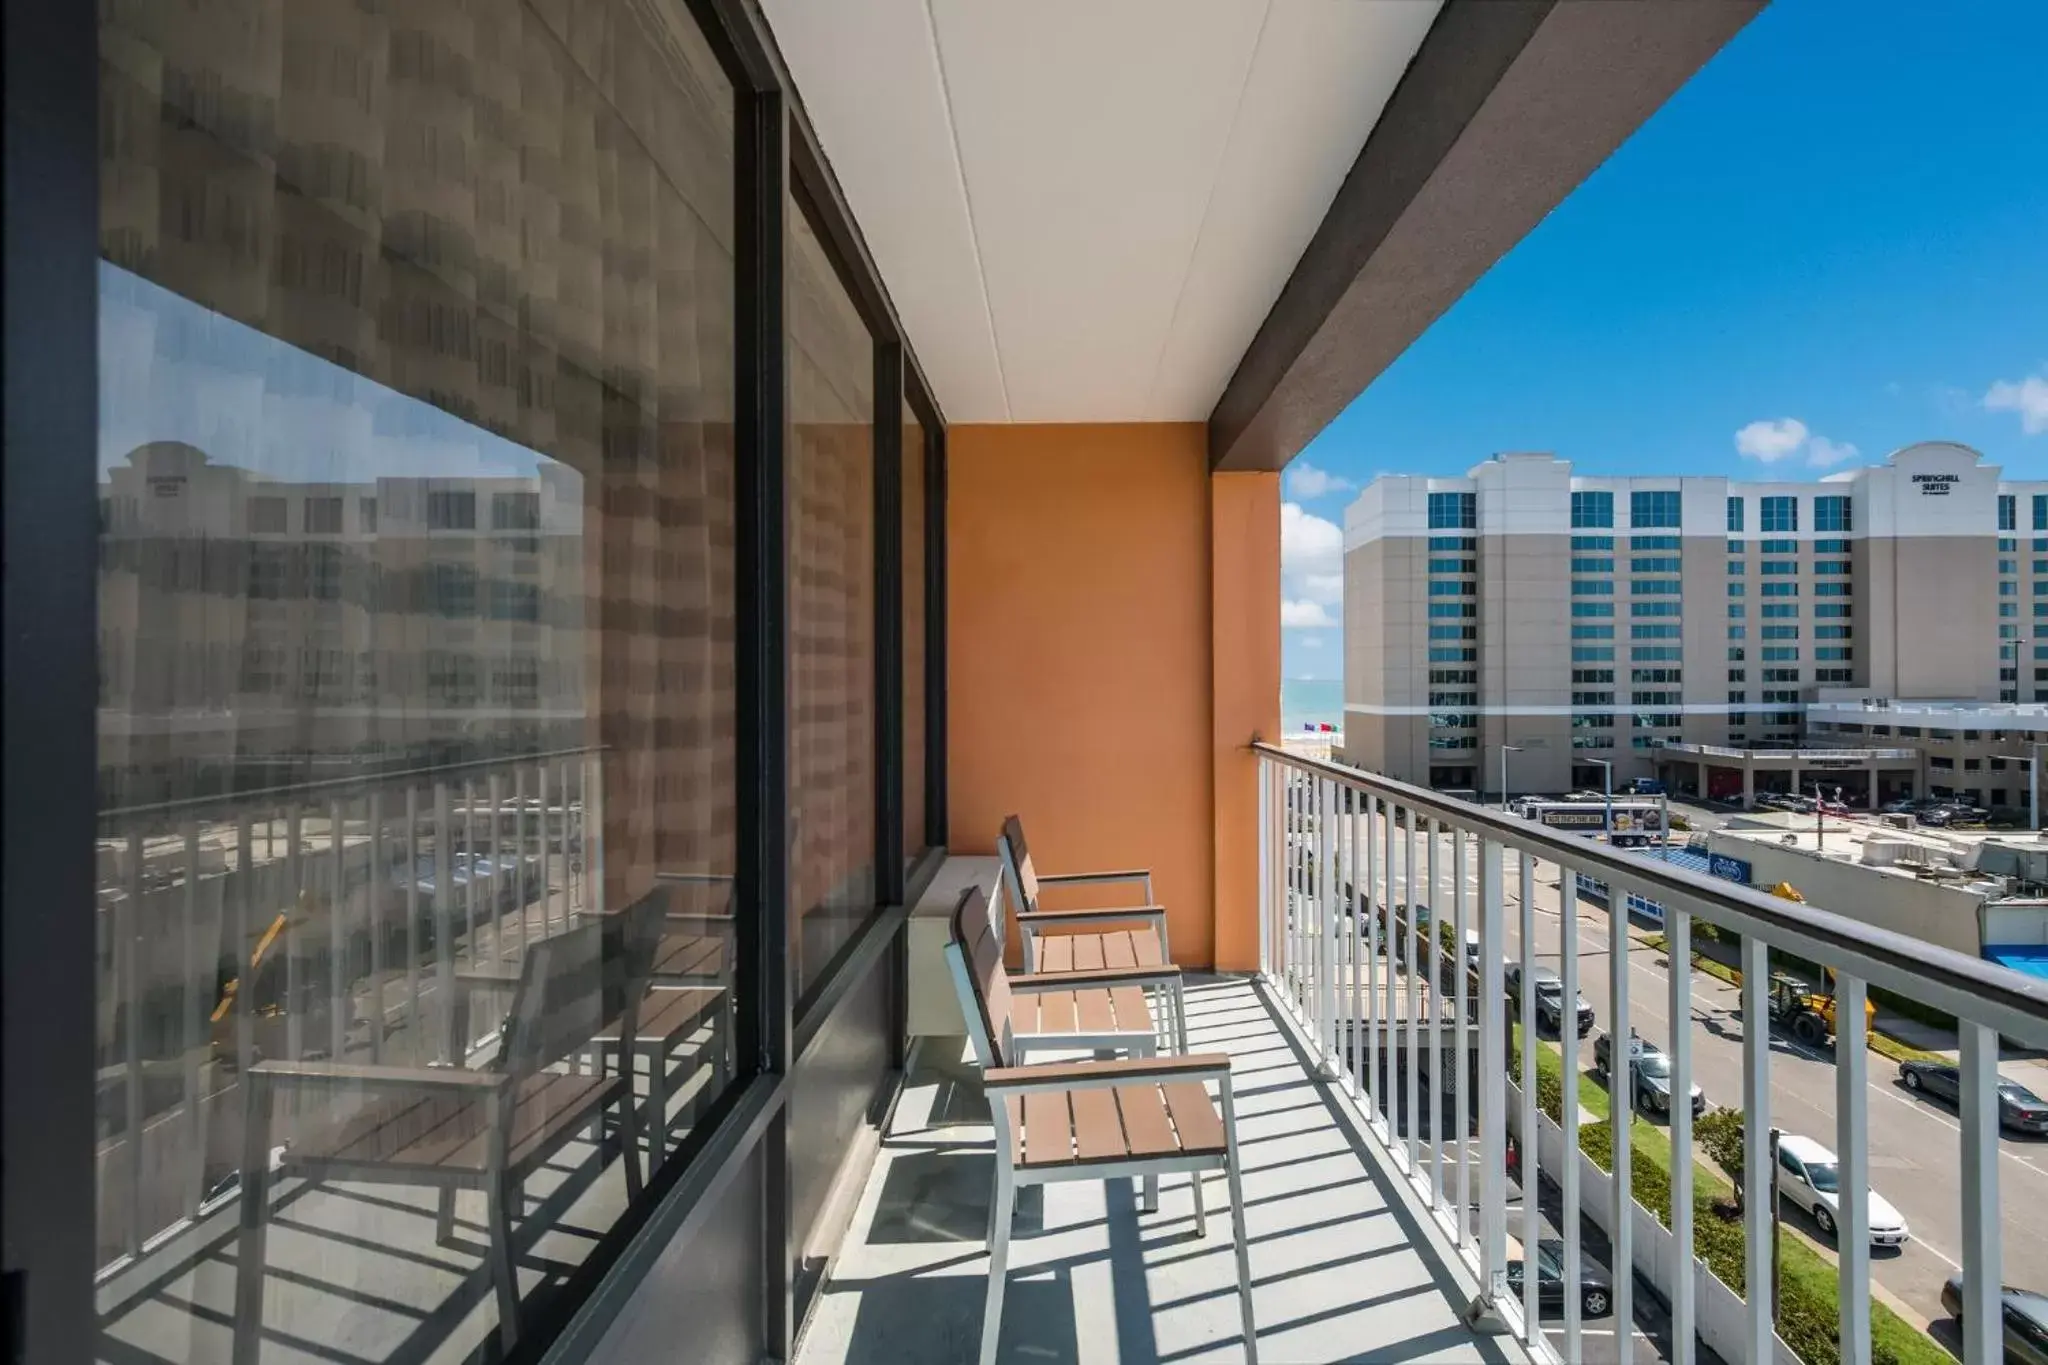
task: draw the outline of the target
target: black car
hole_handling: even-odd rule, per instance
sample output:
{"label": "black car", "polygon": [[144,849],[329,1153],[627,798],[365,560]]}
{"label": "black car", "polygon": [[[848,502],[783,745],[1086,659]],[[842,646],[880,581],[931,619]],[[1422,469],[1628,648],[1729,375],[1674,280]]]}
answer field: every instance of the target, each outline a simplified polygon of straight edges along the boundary
{"label": "black car", "polygon": [[[2016,1082],[2001,1079],[1998,1088],[2000,1123],[2003,1128],[2028,1134],[2048,1134],[2048,1102]],[[1955,1064],[1932,1061],[1908,1061],[1900,1064],[1900,1082],[1909,1090],[1959,1102],[1959,1071]]]}
{"label": "black car", "polygon": [[[1634,1108],[1653,1114],[1669,1114],[1671,1106],[1672,1071],[1669,1057],[1653,1044],[1632,1033],[1629,1039],[1629,1099]],[[1594,1048],[1596,1070],[1608,1077],[1611,1090],[1613,1068],[1611,1035],[1603,1032],[1596,1038]],[[1690,1091],[1692,1112],[1695,1117],[1702,1115],[1707,1107],[1704,1092],[1697,1084],[1691,1084]]]}
{"label": "black car", "polygon": [[[2005,1361],[2013,1365],[2048,1365],[2048,1295],[2007,1286],[2001,1292]],[[1946,1280],[1940,1296],[1944,1310],[1959,1322],[1963,1314],[1961,1275]]]}
{"label": "black car", "polygon": [[[1561,1239],[1543,1239],[1537,1245],[1539,1313],[1545,1316],[1563,1313],[1565,1288],[1563,1271],[1564,1247]],[[1612,1313],[1612,1292],[1606,1269],[1582,1253],[1579,1277],[1580,1314],[1586,1318],[1604,1318]],[[1524,1263],[1520,1258],[1507,1262],[1506,1275],[1510,1290],[1519,1297],[1524,1281]]]}
{"label": "black car", "polygon": [[[1562,981],[1550,968],[1538,966],[1531,973],[1535,995],[1535,1008],[1539,1030],[1560,1033],[1564,1007]],[[1584,1038],[1593,1030],[1596,1020],[1594,1008],[1580,992],[1577,1001],[1577,1037]],[[1504,975],[1505,990],[1518,1010],[1522,994],[1522,970],[1520,964],[1509,964]]]}

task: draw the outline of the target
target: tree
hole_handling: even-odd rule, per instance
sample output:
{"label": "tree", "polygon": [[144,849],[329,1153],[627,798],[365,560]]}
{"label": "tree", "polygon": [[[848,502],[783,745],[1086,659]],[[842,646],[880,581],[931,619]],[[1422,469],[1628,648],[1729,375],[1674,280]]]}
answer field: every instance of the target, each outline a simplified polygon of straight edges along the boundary
{"label": "tree", "polygon": [[1717,1106],[1694,1122],[1694,1135],[1699,1144],[1728,1177],[1734,1189],[1734,1212],[1738,1216],[1744,1212],[1744,1171],[1745,1163],[1744,1118],[1743,1111]]}

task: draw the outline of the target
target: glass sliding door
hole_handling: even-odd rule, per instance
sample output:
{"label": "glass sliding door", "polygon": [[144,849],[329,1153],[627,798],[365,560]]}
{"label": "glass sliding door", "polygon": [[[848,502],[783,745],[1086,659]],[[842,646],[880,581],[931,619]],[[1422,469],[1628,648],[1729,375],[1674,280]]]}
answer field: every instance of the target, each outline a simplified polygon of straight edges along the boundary
{"label": "glass sliding door", "polygon": [[799,991],[809,988],[875,910],[876,856],[874,453],[874,345],[868,329],[801,203],[792,198],[786,271],[790,416],[788,455],[788,518],[790,587],[789,730],[792,948]]}
{"label": "glass sliding door", "polygon": [[547,1336],[619,1243],[650,1181],[736,1075],[733,868],[736,853],[733,89],[682,5],[435,0],[385,7],[344,0],[113,1],[101,13],[100,509],[97,1142],[99,1313],[111,1358],[184,1362],[343,1358],[365,1362],[491,1359]]}

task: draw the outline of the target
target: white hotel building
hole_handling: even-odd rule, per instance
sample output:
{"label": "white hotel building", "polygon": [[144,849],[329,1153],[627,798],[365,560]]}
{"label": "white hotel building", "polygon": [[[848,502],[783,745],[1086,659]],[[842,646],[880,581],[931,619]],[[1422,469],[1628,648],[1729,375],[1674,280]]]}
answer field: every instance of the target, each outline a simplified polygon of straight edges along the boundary
{"label": "white hotel building", "polygon": [[[1814,736],[1834,752],[1800,761],[1810,704],[1971,703],[1976,715],[2048,699],[2048,479],[2014,481],[1960,444],[1927,442],[1900,449],[1879,465],[1841,471],[1814,482],[1739,481],[1720,477],[1582,477],[1552,454],[1499,454],[1459,478],[1381,476],[1345,513],[1345,756],[1350,762],[1435,787],[1497,790],[1501,745],[1511,746],[1509,788],[1520,792],[1600,785],[1599,759],[1612,761],[1615,782],[1657,774],[1724,794],[1812,781],[1817,768],[1853,799],[1940,787],[1980,789],[1980,801],[2024,801],[2024,768],[1942,769],[1883,724]],[[1999,731],[1971,732],[1971,739],[1997,749]]]}

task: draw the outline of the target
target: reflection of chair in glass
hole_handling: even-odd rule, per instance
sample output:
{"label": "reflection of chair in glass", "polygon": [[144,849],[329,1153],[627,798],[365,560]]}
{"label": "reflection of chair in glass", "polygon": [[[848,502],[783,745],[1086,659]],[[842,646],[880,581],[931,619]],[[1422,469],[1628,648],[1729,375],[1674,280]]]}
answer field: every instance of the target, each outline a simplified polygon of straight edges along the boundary
{"label": "reflection of chair in glass", "polygon": [[[735,1023],[732,985],[736,944],[732,878],[707,874],[660,873],[656,890],[648,898],[662,901],[661,938],[655,954],[649,990],[641,1002],[627,1062],[619,1068],[630,1076],[644,1057],[649,1071],[646,1130],[651,1169],[662,1159],[670,1126],[669,1101],[700,1065],[714,1068],[709,1094],[735,1073]],[[691,1072],[671,1075],[671,1063],[708,1023],[715,1031],[706,1044],[690,1054]],[[602,1062],[620,1055],[625,1019],[595,1040]]]}
{"label": "reflection of chair in glass", "polygon": [[[990,1105],[997,1155],[990,1221],[990,1262],[980,1361],[986,1365],[996,1361],[1009,1241],[1017,1185],[1142,1176],[1149,1183],[1163,1173],[1191,1173],[1197,1236],[1207,1235],[1201,1173],[1214,1168],[1224,1170],[1233,1206],[1237,1277],[1247,1361],[1257,1358],[1228,1055],[1208,1054],[1019,1065],[1010,1019],[1012,989],[1023,980],[1009,977],[1002,964],[1002,943],[983,893],[970,888],[956,906],[947,957]],[[1210,1080],[1220,1084],[1221,1118],[1204,1084]]]}
{"label": "reflection of chair in glass", "polygon": [[[616,1106],[629,1200],[641,1195],[635,1109],[630,1076],[579,1074],[573,1059],[609,1028],[634,1035],[661,927],[663,898],[653,894],[616,916],[608,916],[531,945],[525,956],[495,1058],[487,1070],[265,1061],[248,1070],[234,1357],[240,1365],[255,1361],[260,1346],[268,1185],[276,1178],[438,1186],[437,1241],[453,1237],[455,1191],[480,1188],[486,1194],[490,1274],[496,1291],[501,1341],[509,1347],[518,1336],[518,1293],[510,1223],[524,1181],[607,1107]],[[270,1171],[272,1106],[280,1092],[360,1091],[364,1103],[336,1121],[309,1123],[293,1137],[274,1176]]]}

